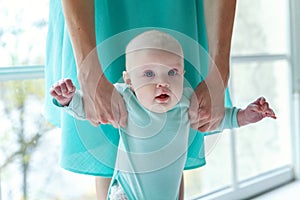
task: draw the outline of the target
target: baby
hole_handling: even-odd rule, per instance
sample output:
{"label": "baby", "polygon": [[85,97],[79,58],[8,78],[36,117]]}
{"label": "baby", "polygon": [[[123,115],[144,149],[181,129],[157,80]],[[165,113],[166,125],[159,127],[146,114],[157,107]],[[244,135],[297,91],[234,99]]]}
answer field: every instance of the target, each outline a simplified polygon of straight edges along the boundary
{"label": "baby", "polygon": [[[178,199],[179,187],[185,162],[187,158],[187,151],[189,144],[189,135],[197,130],[191,129],[188,117],[188,111],[191,97],[193,90],[186,85],[184,78],[184,65],[183,52],[180,44],[175,38],[161,31],[152,30],[143,33],[133,38],[126,48],[126,70],[123,74],[124,83],[115,83],[115,88],[122,96],[125,102],[128,113],[128,126],[124,128],[119,127],[120,139],[115,169],[108,195],[108,199]],[[246,109],[226,108],[224,119],[217,129],[233,128],[257,122],[266,117],[277,118],[265,99],[261,97],[249,105]],[[54,104],[63,108],[76,118],[85,120],[84,110],[80,93],[75,87],[70,79],[64,79],[53,85],[50,93],[54,98]]]}

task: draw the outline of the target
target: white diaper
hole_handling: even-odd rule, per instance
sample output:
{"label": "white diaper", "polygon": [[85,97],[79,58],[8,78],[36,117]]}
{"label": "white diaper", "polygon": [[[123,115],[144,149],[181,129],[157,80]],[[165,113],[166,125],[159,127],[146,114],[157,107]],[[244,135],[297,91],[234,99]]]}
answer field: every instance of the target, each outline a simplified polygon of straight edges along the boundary
{"label": "white diaper", "polygon": [[111,188],[109,196],[110,200],[128,200],[128,199],[122,187],[117,183],[115,183]]}

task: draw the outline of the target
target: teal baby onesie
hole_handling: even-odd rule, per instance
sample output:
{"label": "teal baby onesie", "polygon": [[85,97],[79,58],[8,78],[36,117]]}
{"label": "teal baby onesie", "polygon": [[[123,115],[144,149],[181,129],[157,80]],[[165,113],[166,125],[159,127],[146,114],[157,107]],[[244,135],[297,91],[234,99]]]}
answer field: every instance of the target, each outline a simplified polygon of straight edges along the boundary
{"label": "teal baby onesie", "polygon": [[[123,189],[130,200],[149,199],[177,199],[182,175],[187,158],[187,151],[190,145],[189,138],[197,134],[201,134],[202,139],[199,144],[201,155],[204,155],[204,147],[203,134],[191,129],[188,117],[188,111],[190,99],[192,92],[192,88],[185,88],[183,95],[179,103],[173,108],[165,113],[155,113],[146,109],[140,104],[135,96],[126,84],[115,84],[115,87],[122,96],[125,102],[128,113],[128,127],[119,129],[120,138],[114,174],[112,178],[111,187],[116,181]],[[69,106],[64,108],[68,113],[81,120],[85,119],[81,96],[80,93],[76,93]],[[225,116],[221,124],[218,129],[218,131],[228,128],[233,128],[238,127],[236,116],[238,109],[234,108],[226,108]],[[205,162],[204,156],[200,156],[204,164]],[[54,104],[59,105],[55,100]]]}

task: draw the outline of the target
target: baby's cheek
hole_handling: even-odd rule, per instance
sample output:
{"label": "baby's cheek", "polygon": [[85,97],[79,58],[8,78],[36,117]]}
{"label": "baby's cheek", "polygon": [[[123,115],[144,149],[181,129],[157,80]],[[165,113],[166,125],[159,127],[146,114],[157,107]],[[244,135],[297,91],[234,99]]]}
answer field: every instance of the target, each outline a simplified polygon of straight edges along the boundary
{"label": "baby's cheek", "polygon": [[180,100],[183,94],[183,87],[180,85],[178,85],[178,86],[174,88],[173,93],[175,97],[176,97],[178,101]]}
{"label": "baby's cheek", "polygon": [[150,101],[151,97],[151,95],[149,91],[144,89],[138,89],[137,91],[136,89],[136,93],[137,99],[140,101],[138,102],[145,103],[146,103]]}

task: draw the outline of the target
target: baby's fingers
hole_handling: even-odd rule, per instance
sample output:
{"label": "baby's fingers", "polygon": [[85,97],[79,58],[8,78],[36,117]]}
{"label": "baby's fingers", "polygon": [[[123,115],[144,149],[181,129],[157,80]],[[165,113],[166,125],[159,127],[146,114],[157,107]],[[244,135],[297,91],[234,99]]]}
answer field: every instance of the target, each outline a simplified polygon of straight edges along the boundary
{"label": "baby's fingers", "polygon": [[266,112],[267,113],[265,113],[267,117],[272,117],[270,118],[276,119],[277,118],[274,111],[273,110],[269,108]]}
{"label": "baby's fingers", "polygon": [[269,107],[269,103],[265,101],[264,101],[262,105],[261,104],[261,109],[266,117],[270,117],[276,119],[276,116],[274,111]]}
{"label": "baby's fingers", "polygon": [[260,105],[262,105],[266,103],[266,99],[263,97],[262,97],[258,98],[257,102],[258,101]]}
{"label": "baby's fingers", "polygon": [[54,93],[59,96],[60,95],[62,95],[62,93],[60,85],[56,84],[54,85],[53,85],[50,91],[50,95],[51,93],[55,94]]}
{"label": "baby's fingers", "polygon": [[267,102],[263,102],[261,105],[261,110],[265,112],[266,111],[270,109],[269,106],[269,104]]}
{"label": "baby's fingers", "polygon": [[71,79],[68,78],[64,80],[66,86],[66,90],[67,89],[69,93],[75,92],[75,88],[76,89],[74,85],[71,80]]}
{"label": "baby's fingers", "polygon": [[58,95],[54,88],[53,87],[50,91],[50,95],[55,98],[56,98],[60,95],[59,94]]}
{"label": "baby's fingers", "polygon": [[72,96],[75,91],[76,88],[75,87],[71,81],[70,79],[63,79],[63,80],[59,82],[59,86],[61,91],[62,96],[67,97],[68,97]]}
{"label": "baby's fingers", "polygon": [[62,94],[67,94],[68,92],[66,84],[67,83],[63,80],[62,79],[59,83],[60,91],[61,89]]}
{"label": "baby's fingers", "polygon": [[256,99],[252,104],[259,105],[261,105],[266,102],[265,98],[264,97],[260,97]]}

